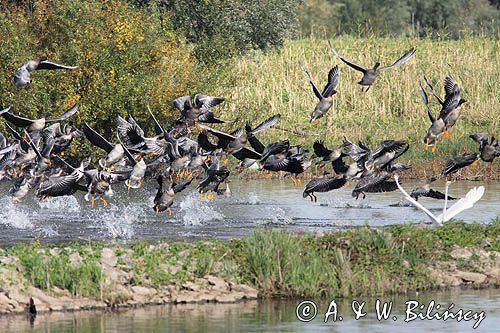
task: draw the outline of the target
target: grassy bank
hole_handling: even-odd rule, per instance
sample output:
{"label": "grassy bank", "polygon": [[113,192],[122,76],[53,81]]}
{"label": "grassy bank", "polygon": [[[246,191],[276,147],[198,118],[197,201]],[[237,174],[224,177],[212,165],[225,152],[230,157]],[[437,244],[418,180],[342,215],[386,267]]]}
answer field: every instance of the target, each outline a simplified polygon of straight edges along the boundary
{"label": "grassy bank", "polygon": [[[307,39],[287,42],[282,49],[264,53],[258,52],[242,58],[234,64],[232,82],[214,88],[214,94],[226,97],[225,109],[226,117],[239,119],[243,123],[247,121],[254,123],[272,114],[282,113],[281,125],[300,134],[275,130],[263,134],[264,141],[289,136],[293,142],[310,145],[319,138],[330,145],[340,144],[343,134],[352,140],[360,139],[372,146],[382,139],[408,139],[411,145],[405,158],[415,160],[441,161],[450,155],[462,153],[465,147],[469,150],[477,149],[476,144],[468,138],[470,133],[479,131],[497,134],[500,126],[498,73],[500,69],[497,56],[500,50],[500,41],[492,39],[476,37],[453,41],[422,39],[340,37],[332,39],[333,46],[348,58],[363,65],[370,66],[380,60],[382,64],[391,63],[412,46],[418,47],[414,58],[403,66],[383,73],[369,93],[362,93],[356,83],[360,78],[360,73],[349,68],[333,56],[325,40]],[[458,82],[467,101],[451,138],[443,142],[436,155],[424,151],[421,141],[430,124],[418,90],[418,81],[426,75],[442,95],[442,82],[446,74],[452,74]],[[317,128],[307,122],[306,115],[314,109],[316,99],[299,64],[304,64],[310,71],[320,89],[325,85],[328,70],[338,63],[341,69],[341,79],[333,108],[320,123]],[[432,109],[436,115],[439,111],[439,105],[432,100]]]}
{"label": "grassy bank", "polygon": [[250,237],[238,240],[161,243],[150,244],[141,243],[106,245],[99,242],[43,245],[39,243],[21,244],[0,250],[0,282],[4,292],[17,287],[15,294],[29,294],[37,289],[48,295],[63,294],[70,298],[87,297],[109,305],[123,304],[136,296],[129,290],[141,289],[170,292],[188,290],[200,293],[198,285],[213,277],[230,282],[229,286],[243,284],[256,288],[261,296],[299,296],[303,297],[332,296],[339,297],[366,296],[427,290],[465,284],[476,286],[496,286],[500,284],[500,219],[488,225],[468,224],[453,222],[438,228],[428,228],[409,225],[400,225],[377,229],[364,227],[319,235],[300,235],[260,228]]}

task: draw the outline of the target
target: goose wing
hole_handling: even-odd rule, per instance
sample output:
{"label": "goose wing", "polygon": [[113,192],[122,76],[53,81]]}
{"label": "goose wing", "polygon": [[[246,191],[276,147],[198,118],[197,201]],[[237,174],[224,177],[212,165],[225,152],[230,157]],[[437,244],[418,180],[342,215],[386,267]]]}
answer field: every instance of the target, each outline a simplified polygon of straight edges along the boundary
{"label": "goose wing", "polygon": [[133,123],[126,120],[118,114],[117,119],[117,127],[118,131],[123,138],[127,146],[135,146],[144,143],[144,131],[140,127],[135,121]]}
{"label": "goose wing", "polygon": [[427,114],[432,124],[433,123],[435,122],[435,117],[434,117],[428,104],[428,96],[427,94],[420,83],[419,84],[420,88],[419,89],[423,101],[425,105],[427,110]]}
{"label": "goose wing", "polygon": [[457,83],[451,75],[447,75],[444,80],[444,86],[445,94],[445,98],[453,94],[457,93],[459,94],[460,93],[460,89]]}
{"label": "goose wing", "polygon": [[313,149],[315,154],[319,157],[325,157],[331,154],[333,152],[325,146],[323,141],[315,141],[313,144]]}
{"label": "goose wing", "polygon": [[327,97],[331,96],[336,92],[336,88],[339,82],[340,78],[340,71],[338,65],[337,65],[329,71],[328,76],[328,82],[324,89],[322,93],[322,96]]}
{"label": "goose wing", "polygon": [[53,119],[49,119],[45,121],[50,122],[62,121],[74,115],[78,110],[80,106],[79,103],[77,103],[73,105],[73,106],[58,117]]}
{"label": "goose wing", "polygon": [[281,116],[280,114],[276,114],[263,121],[263,122],[258,125],[253,129],[251,131],[252,134],[256,134],[265,130],[273,126],[280,120]]}
{"label": "goose wing", "polygon": [[114,145],[112,144],[103,137],[93,129],[86,123],[85,122],[82,129],[85,136],[92,144],[104,150],[108,153],[114,148]]}
{"label": "goose wing", "polygon": [[311,180],[306,186],[304,192],[308,193],[313,192],[328,192],[332,190],[341,188],[348,182],[344,176],[340,178],[316,178]]}
{"label": "goose wing", "polygon": [[255,151],[245,147],[242,148],[242,149],[237,152],[233,154],[234,157],[241,161],[245,159],[246,158],[256,160],[260,160],[262,156],[262,155],[256,152]]}
{"label": "goose wing", "polygon": [[435,92],[433,87],[428,81],[426,77],[424,75],[424,81],[426,85],[430,91],[432,95],[436,98],[441,105],[444,103],[443,99]]}
{"label": "goose wing", "polygon": [[319,90],[314,83],[310,74],[307,69],[303,66],[301,65],[302,70],[303,70],[308,78],[309,82],[311,85],[314,93],[319,100],[322,100],[323,97]]}
{"label": "goose wing", "polygon": [[189,108],[189,105],[191,97],[187,95],[187,96],[178,97],[171,102],[171,106],[172,105],[182,112],[187,108]]}
{"label": "goose wing", "polygon": [[13,114],[9,112],[4,112],[0,114],[3,118],[15,126],[21,128],[25,128],[30,126],[33,124],[34,120],[33,120],[16,115]]}
{"label": "goose wing", "polygon": [[64,69],[73,70],[78,68],[78,66],[69,66],[60,64],[47,60],[44,60],[40,61],[36,68],[36,70],[51,70]]}
{"label": "goose wing", "polygon": [[397,67],[403,64],[409,60],[413,55],[416,51],[416,49],[417,48],[413,47],[410,49],[401,57],[392,64],[388,66],[384,66],[379,68],[380,72],[381,71],[395,67]]}
{"label": "goose wing", "polygon": [[367,70],[361,66],[347,59],[338,53],[333,47],[329,40],[329,45],[332,50],[337,57],[346,64],[352,68],[363,73],[363,74],[366,73]]}
{"label": "goose wing", "polygon": [[195,105],[202,109],[207,110],[220,104],[226,100],[223,98],[216,97],[200,94],[196,94],[194,97],[194,101]]}

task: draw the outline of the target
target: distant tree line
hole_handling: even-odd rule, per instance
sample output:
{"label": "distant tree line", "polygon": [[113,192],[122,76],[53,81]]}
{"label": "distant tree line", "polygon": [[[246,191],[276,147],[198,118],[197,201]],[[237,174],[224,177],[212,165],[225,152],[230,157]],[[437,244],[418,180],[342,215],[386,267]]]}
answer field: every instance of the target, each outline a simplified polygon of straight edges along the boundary
{"label": "distant tree line", "polygon": [[458,38],[466,34],[480,34],[493,36],[498,38],[500,29],[500,0],[455,0],[451,1],[433,0],[305,0],[299,10],[300,21],[300,31],[303,36],[330,36],[336,34],[348,34],[361,35],[370,34],[384,36],[409,36],[453,38]]}

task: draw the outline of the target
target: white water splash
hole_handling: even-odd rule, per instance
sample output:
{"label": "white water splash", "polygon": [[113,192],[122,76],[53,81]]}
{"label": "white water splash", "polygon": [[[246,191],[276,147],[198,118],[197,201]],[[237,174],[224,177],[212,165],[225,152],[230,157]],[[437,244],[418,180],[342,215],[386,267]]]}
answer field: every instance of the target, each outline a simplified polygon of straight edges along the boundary
{"label": "white water splash", "polygon": [[135,235],[134,224],[139,221],[139,218],[142,211],[142,208],[135,205],[131,205],[123,207],[119,207],[112,204],[107,209],[99,213],[95,220],[97,227],[108,236],[115,238],[131,239]]}
{"label": "white water splash", "polygon": [[42,237],[46,237],[49,238],[59,236],[59,234],[55,227],[52,225],[46,225],[38,228],[38,231]]}
{"label": "white water splash", "polygon": [[270,206],[272,207],[267,207],[266,209],[268,213],[267,214],[270,218],[271,219],[270,223],[277,224],[283,224],[287,225],[293,223],[293,218],[287,214],[285,210],[279,207],[275,206]]}
{"label": "white water splash", "polygon": [[360,199],[356,200],[348,200],[341,198],[329,197],[331,198],[326,198],[321,200],[324,201],[320,204],[326,205],[325,204],[329,207],[336,208],[371,208],[368,201]]}
{"label": "white water splash", "polygon": [[191,193],[182,200],[179,205],[180,209],[180,213],[182,213],[182,220],[185,225],[201,225],[205,222],[212,221],[221,221],[224,219],[224,215],[220,212],[216,210],[213,206],[206,202],[199,200],[199,196],[195,193]]}
{"label": "white water splash", "polygon": [[79,212],[81,207],[77,199],[73,196],[66,196],[62,197],[51,197],[44,200],[38,203],[41,208],[50,210],[55,211],[61,211],[68,212],[72,213]]}
{"label": "white water splash", "polygon": [[26,211],[18,204],[13,203],[11,197],[4,197],[0,199],[0,205],[3,207],[0,211],[0,224],[8,226],[19,229],[34,229],[35,225],[30,218],[31,214]]}
{"label": "white water splash", "polygon": [[256,205],[260,203],[261,203],[261,201],[259,197],[256,193],[252,192],[249,192],[248,195],[247,200],[248,204],[252,205]]}

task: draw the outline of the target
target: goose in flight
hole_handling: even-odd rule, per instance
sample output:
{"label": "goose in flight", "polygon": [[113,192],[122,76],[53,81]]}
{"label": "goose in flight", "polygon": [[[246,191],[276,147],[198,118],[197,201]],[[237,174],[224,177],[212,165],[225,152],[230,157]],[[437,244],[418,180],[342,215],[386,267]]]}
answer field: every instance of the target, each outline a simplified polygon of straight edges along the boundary
{"label": "goose in flight", "polygon": [[64,65],[49,61],[46,57],[40,57],[28,61],[16,70],[13,79],[16,87],[22,87],[27,85],[32,82],[30,75],[31,72],[35,70],[55,70],[62,69],[73,70],[78,68],[78,66],[70,66]]}
{"label": "goose in flight", "polygon": [[340,71],[338,66],[333,67],[328,74],[328,81],[324,88],[322,92],[320,92],[314,83],[310,74],[305,67],[301,66],[308,78],[309,82],[311,85],[314,93],[319,100],[312,113],[308,115],[309,122],[314,122],[315,126],[319,123],[319,119],[323,117],[333,105],[333,95],[337,93],[336,89],[338,85],[340,77]]}
{"label": "goose in flight", "polygon": [[376,62],[372,68],[365,68],[349,60],[343,56],[338,53],[329,42],[330,47],[336,56],[346,64],[352,68],[363,73],[363,78],[357,83],[366,88],[365,93],[371,87],[380,73],[388,69],[400,66],[407,62],[413,55],[416,51],[415,46],[410,49],[401,57],[392,64],[387,66],[383,66],[381,67],[379,62]]}
{"label": "goose in flight", "polygon": [[59,116],[59,117],[51,119],[47,119],[52,113],[45,113],[42,118],[36,119],[30,119],[19,116],[9,112],[11,106],[1,111],[0,110],[0,115],[6,120],[15,126],[19,128],[25,128],[29,133],[42,131],[45,127],[46,123],[52,122],[56,122],[61,121],[67,119],[72,116],[78,111],[79,107],[79,103],[76,104]]}

